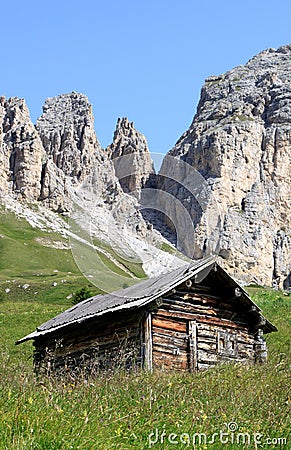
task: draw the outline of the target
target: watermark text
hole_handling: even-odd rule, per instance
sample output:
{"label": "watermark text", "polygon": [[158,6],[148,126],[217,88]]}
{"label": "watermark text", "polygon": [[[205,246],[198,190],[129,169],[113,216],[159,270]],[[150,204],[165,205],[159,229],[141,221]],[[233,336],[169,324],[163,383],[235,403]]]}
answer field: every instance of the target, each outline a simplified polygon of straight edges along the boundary
{"label": "watermark text", "polygon": [[167,432],[165,426],[161,430],[157,428],[148,435],[148,445],[150,449],[156,444],[160,444],[183,445],[186,447],[195,447],[201,445],[210,445],[218,443],[223,444],[235,444],[239,446],[253,445],[256,447],[266,445],[278,445],[282,446],[287,445],[287,438],[283,437],[270,437],[258,432],[251,432],[239,431],[239,428],[236,422],[225,423],[223,428],[211,434],[194,432],[192,433],[187,433],[183,432],[181,433]]}

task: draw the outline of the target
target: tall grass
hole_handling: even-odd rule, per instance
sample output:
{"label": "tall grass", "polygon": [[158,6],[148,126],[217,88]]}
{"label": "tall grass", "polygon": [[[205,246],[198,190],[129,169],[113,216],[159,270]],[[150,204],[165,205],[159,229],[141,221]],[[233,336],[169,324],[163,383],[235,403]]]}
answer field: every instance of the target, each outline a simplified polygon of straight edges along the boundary
{"label": "tall grass", "polygon": [[[221,366],[196,374],[166,373],[117,373],[102,375],[94,379],[81,378],[78,382],[67,379],[44,378],[38,379],[32,374],[32,346],[29,342],[15,348],[14,341],[57,313],[62,306],[56,302],[46,303],[40,300],[4,299],[0,304],[1,361],[0,378],[0,449],[24,450],[29,449],[105,449],[137,449],[154,448],[160,449],[189,448],[206,449],[275,448],[290,448],[290,318],[290,297],[272,290],[252,289],[251,295],[263,309],[264,314],[278,326],[279,332],[268,336],[269,364],[256,366],[236,365]],[[261,433],[261,445],[253,444],[231,443],[230,426],[238,426],[232,438],[237,439],[237,433],[248,433],[252,440],[254,433]],[[213,444],[209,443],[212,435],[221,431],[228,434],[229,443],[223,444],[217,438]],[[195,445],[186,442],[197,432]],[[287,439],[287,444],[278,444],[280,438]],[[277,443],[266,444],[267,437]],[[208,443],[204,443],[204,434]]]}

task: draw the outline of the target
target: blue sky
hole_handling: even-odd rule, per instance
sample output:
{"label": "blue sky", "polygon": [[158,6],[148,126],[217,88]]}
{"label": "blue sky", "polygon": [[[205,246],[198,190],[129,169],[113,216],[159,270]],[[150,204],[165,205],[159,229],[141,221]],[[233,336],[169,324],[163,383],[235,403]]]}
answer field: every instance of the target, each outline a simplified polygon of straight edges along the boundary
{"label": "blue sky", "polygon": [[0,94],[7,97],[16,96],[25,98],[34,122],[41,113],[45,99],[62,93],[77,91],[86,94],[93,105],[96,133],[103,147],[110,145],[118,116],[127,116],[147,138],[151,152],[166,153],[190,124],[194,115],[204,79],[211,75],[223,73],[236,66],[246,63],[252,56],[268,47],[277,47],[290,43],[291,0],[225,1],[156,0],[138,1],[90,0],[84,1],[66,0],[34,1],[16,0],[1,3],[1,75]]}

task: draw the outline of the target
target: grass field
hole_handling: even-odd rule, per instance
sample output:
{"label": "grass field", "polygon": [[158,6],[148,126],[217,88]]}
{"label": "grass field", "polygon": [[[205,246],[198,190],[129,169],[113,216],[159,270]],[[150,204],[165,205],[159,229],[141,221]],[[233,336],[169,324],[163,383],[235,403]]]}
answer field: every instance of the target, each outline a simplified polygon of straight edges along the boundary
{"label": "grass field", "polygon": [[[291,449],[290,424],[290,297],[280,291],[250,287],[249,292],[256,303],[261,306],[266,317],[276,325],[279,331],[267,336],[269,351],[269,363],[261,366],[224,365],[199,374],[157,373],[106,374],[96,379],[80,379],[77,383],[63,379],[38,379],[33,376],[32,353],[33,349],[30,341],[15,347],[15,341],[33,330],[37,326],[71,305],[71,300],[66,297],[89,282],[79,273],[69,250],[50,249],[36,244],[34,231],[17,222],[19,229],[1,223],[0,259],[0,450],[75,449],[89,450],[130,449],[182,449],[186,448],[205,449]],[[22,288],[25,283],[31,285],[26,289]]]}

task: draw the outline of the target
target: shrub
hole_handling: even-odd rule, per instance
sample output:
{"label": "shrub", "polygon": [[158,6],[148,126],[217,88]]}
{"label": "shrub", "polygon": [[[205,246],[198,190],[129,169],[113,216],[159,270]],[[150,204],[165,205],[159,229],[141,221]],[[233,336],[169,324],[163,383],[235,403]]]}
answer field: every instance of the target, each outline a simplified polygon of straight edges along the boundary
{"label": "shrub", "polygon": [[87,287],[83,287],[77,291],[76,292],[73,296],[72,301],[73,304],[76,304],[92,296],[92,294],[89,288]]}

